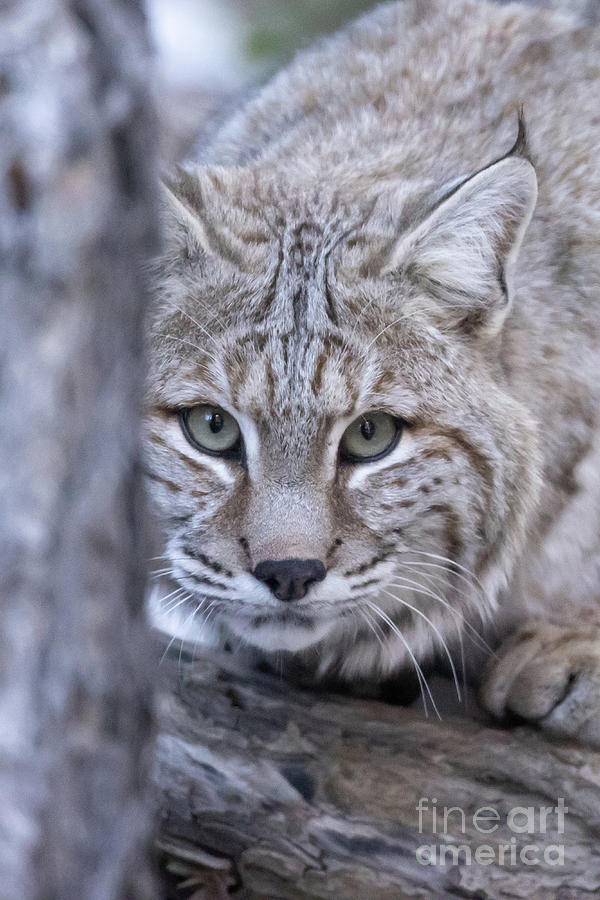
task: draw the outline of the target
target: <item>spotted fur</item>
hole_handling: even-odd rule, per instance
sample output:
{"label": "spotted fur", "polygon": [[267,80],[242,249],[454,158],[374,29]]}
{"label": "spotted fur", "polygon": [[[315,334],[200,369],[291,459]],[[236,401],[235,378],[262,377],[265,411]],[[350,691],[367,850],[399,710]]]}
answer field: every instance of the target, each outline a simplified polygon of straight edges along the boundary
{"label": "spotted fur", "polygon": [[[386,5],[296,59],[221,127],[199,155],[168,182],[165,203],[167,247],[158,267],[147,412],[147,470],[165,534],[165,572],[178,586],[159,621],[183,635],[244,643],[286,659],[294,652],[322,676],[377,678],[455,648],[460,634],[475,652],[484,620],[492,618],[503,627],[539,607],[554,617],[564,602],[593,605],[599,592],[600,485],[598,481],[599,301],[598,36],[546,11],[463,0],[407,0]],[[219,404],[238,419],[245,443],[244,463],[204,456],[185,441],[176,411],[201,402]],[[405,421],[402,439],[387,457],[361,465],[343,464],[337,451],[343,431],[357,415],[370,410],[387,410]],[[251,573],[260,560],[287,557],[319,558],[328,573],[301,601],[283,605]]]}

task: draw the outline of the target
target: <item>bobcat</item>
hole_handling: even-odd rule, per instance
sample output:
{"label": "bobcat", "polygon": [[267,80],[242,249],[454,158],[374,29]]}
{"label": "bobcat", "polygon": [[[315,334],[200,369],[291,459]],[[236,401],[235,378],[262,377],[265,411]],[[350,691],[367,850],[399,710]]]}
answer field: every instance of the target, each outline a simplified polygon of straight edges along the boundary
{"label": "bobcat", "polygon": [[157,620],[176,634],[254,648],[285,666],[297,660],[317,678],[377,682],[413,666],[425,686],[422,666],[442,657],[456,671],[460,646],[473,673],[481,670],[481,649],[490,634],[509,639],[488,664],[481,690],[482,704],[498,718],[512,712],[556,734],[600,743],[600,252],[600,42],[598,33],[545,10],[467,0],[409,0],[384,5],[300,56],[212,131],[196,158],[165,183],[165,250],[158,267],[147,411],[147,470],[165,532],[165,574],[177,587],[161,601]]}

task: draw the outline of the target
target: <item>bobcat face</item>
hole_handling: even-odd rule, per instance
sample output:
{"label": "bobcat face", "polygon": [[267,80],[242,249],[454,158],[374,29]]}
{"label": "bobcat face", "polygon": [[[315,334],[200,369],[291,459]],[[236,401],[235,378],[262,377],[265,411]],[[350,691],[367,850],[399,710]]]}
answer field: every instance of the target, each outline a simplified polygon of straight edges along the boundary
{"label": "bobcat face", "polygon": [[[508,261],[532,207],[530,165],[517,157],[503,160],[459,189],[424,213],[417,229],[398,238],[396,219],[387,220],[377,196],[361,206],[324,191],[308,196],[302,185],[283,186],[282,195],[304,198],[285,207],[270,181],[261,187],[221,174],[184,175],[171,189],[170,249],[161,269],[158,310],[153,330],[147,425],[147,471],[164,524],[169,568],[182,590],[170,604],[184,607],[189,637],[208,619],[225,633],[266,651],[321,648],[324,666],[335,665],[341,674],[386,672],[414,654],[422,657],[472,618],[487,613],[519,547],[536,486],[535,435],[525,411],[503,390],[497,338],[507,306]],[[472,237],[494,214],[493,234],[471,262]],[[473,219],[463,241],[452,221],[459,209],[461,223]],[[497,238],[504,215],[507,233]],[[348,650],[330,656],[332,645]]]}

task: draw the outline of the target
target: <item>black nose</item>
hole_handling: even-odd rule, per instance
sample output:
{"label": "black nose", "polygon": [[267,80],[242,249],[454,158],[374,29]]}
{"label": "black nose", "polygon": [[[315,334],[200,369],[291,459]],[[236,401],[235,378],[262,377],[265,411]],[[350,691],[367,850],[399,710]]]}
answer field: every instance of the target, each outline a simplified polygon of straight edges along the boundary
{"label": "black nose", "polygon": [[289,558],[280,560],[267,560],[259,563],[254,570],[253,575],[268,586],[277,598],[283,601],[295,600],[305,596],[311,584],[324,579],[326,575],[326,568],[319,559],[309,559]]}

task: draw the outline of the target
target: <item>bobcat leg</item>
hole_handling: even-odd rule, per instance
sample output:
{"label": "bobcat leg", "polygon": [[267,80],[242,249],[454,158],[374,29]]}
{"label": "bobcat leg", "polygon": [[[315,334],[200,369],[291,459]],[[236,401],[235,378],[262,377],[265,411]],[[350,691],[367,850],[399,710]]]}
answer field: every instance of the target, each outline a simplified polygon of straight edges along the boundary
{"label": "bobcat leg", "polygon": [[594,615],[588,622],[583,616],[578,623],[563,626],[539,620],[530,621],[521,627],[501,648],[499,656],[490,667],[482,686],[480,695],[483,706],[496,717],[500,718],[509,713],[515,714],[556,736],[572,737],[591,745],[600,746],[600,618]]}

